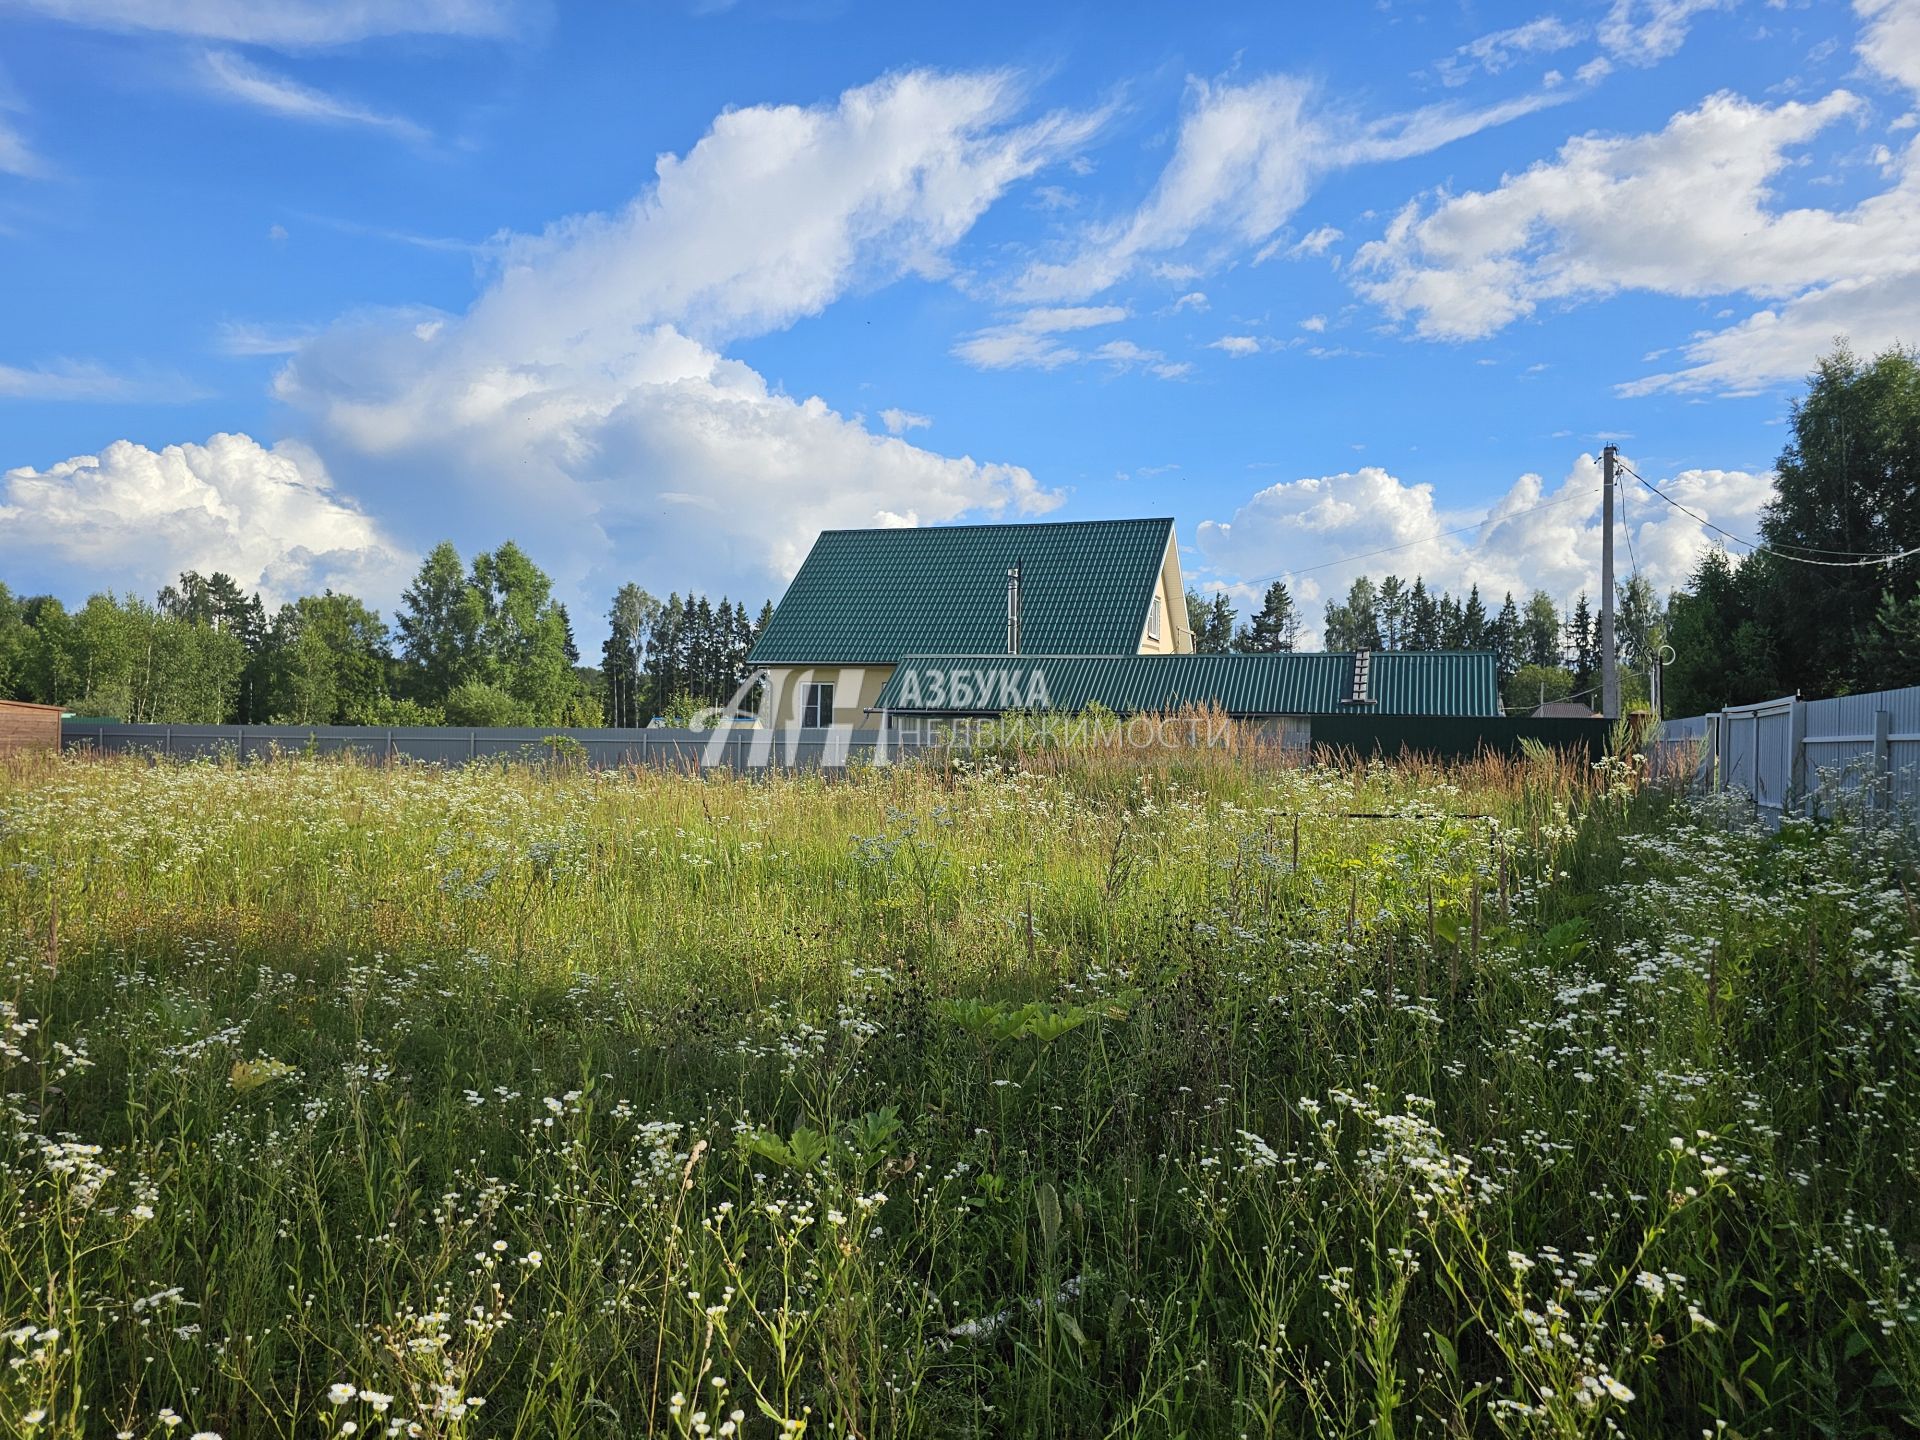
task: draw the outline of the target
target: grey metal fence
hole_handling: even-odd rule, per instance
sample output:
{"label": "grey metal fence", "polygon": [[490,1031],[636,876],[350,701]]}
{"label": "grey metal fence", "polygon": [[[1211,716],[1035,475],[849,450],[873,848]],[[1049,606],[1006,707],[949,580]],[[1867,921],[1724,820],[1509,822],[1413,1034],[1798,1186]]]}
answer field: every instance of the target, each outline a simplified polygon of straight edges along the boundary
{"label": "grey metal fence", "polygon": [[638,766],[682,770],[821,769],[856,763],[887,763],[932,749],[932,734],[857,731],[842,727],[776,730],[739,727],[717,732],[670,729],[613,729],[72,724],[63,727],[62,748],[185,758],[263,759],[276,755],[351,755],[374,763],[402,759],[452,765],[489,761],[574,757],[595,768]]}
{"label": "grey metal fence", "polygon": [[1873,808],[1920,814],[1920,686],[1812,701],[1788,697],[1729,708],[1711,714],[1663,722],[1653,751],[1656,766],[1668,771],[1691,760],[1696,782],[1701,789],[1744,792],[1762,812],[1775,819],[1787,813],[1827,813],[1841,801],[1857,796]]}

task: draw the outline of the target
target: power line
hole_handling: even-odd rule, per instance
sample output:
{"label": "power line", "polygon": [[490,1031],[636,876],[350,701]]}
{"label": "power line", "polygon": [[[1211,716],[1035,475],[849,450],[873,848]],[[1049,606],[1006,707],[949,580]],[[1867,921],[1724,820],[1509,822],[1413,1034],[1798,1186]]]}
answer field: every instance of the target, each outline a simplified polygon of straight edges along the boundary
{"label": "power line", "polygon": [[[1769,553],[1783,560],[1828,568],[1865,568],[1878,565],[1891,565],[1901,560],[1920,554],[1920,545],[1900,551],[1876,554],[1861,552],[1819,550],[1814,547],[1791,547],[1809,550],[1810,554],[1795,554],[1768,544],[1754,541],[1726,530],[1673,498],[1640,475],[1623,461],[1617,460],[1617,464],[1658,497],[1716,534],[1759,553]],[[1856,557],[1845,559],[1815,559],[1813,554]]]}
{"label": "power line", "polygon": [[1485,520],[1474,524],[1440,532],[1404,543],[1295,569],[1290,569],[1246,582],[1251,585],[1258,585],[1401,551],[1437,540],[1484,529],[1488,523],[1497,523],[1590,497],[1600,489],[1596,486],[1589,490],[1504,515],[1496,522]]}

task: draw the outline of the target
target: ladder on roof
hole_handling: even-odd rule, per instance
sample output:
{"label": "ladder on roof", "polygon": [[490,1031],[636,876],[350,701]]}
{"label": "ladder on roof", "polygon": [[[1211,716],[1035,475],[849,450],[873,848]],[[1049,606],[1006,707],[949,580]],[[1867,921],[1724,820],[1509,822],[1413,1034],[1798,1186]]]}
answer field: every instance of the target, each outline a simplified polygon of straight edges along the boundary
{"label": "ladder on roof", "polygon": [[1363,649],[1355,652],[1353,660],[1351,692],[1347,699],[1347,704],[1374,704],[1370,691],[1371,651]]}

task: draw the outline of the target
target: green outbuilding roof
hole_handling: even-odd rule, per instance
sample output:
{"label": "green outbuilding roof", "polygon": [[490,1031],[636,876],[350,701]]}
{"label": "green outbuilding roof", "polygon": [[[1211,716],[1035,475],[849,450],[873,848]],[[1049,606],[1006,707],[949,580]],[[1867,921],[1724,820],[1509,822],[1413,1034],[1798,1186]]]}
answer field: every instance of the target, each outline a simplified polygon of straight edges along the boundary
{"label": "green outbuilding roof", "polygon": [[913,655],[900,661],[873,706],[895,714],[980,715],[1016,707],[1071,712],[1096,704],[1118,713],[1165,712],[1188,706],[1212,706],[1241,717],[1338,714],[1422,716],[1492,716],[1500,713],[1495,656],[1490,652],[1379,652],[1370,654],[1369,703],[1351,703],[1356,655],[1348,651],[1245,654],[1009,655]]}
{"label": "green outbuilding roof", "polygon": [[908,654],[1005,652],[1007,569],[1018,562],[1022,571],[1022,649],[1038,654],[1126,654],[1137,651],[1174,522],[1168,518],[1128,520],[917,527],[822,531],[748,658],[751,665],[892,664]]}

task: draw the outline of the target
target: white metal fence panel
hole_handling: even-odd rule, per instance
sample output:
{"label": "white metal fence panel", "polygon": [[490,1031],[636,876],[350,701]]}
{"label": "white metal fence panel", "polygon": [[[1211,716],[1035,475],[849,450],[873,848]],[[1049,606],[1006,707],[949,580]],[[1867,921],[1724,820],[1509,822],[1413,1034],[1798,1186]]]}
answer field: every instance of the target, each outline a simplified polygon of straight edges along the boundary
{"label": "white metal fence panel", "polygon": [[1863,800],[1873,808],[1920,816],[1920,686],[1808,702],[1793,697],[1728,708],[1715,714],[1663,722],[1652,756],[1659,774],[1675,774],[1681,752],[1699,750],[1698,783],[1704,788],[1743,792],[1774,819],[1791,811],[1829,815],[1838,804]]}

